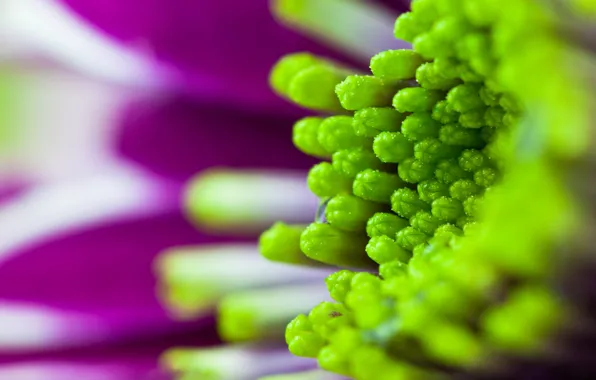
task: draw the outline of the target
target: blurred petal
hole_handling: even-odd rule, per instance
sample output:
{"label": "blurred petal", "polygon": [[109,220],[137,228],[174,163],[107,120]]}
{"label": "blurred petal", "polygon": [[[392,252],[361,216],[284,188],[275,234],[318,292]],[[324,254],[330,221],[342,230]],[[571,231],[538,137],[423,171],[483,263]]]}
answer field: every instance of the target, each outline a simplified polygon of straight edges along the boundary
{"label": "blurred petal", "polygon": [[266,83],[271,66],[284,54],[295,51],[310,51],[317,54],[329,54],[329,50],[277,24],[270,14],[268,0],[250,1],[222,0],[218,2],[186,0],[151,0],[140,3],[111,0],[96,1],[84,0],[63,0],[63,2],[104,31],[112,35],[132,47],[140,45],[153,52],[157,60],[177,68],[180,74],[178,85],[184,87],[196,97],[221,104],[239,104],[248,109],[267,111],[273,114],[286,113],[291,108],[271,92]]}
{"label": "blurred petal", "polygon": [[0,57],[11,60],[29,59],[43,57],[49,58],[92,77],[116,84],[127,86],[140,86],[147,87],[163,85],[167,77],[166,68],[157,66],[155,62],[143,56],[147,53],[120,45],[108,36],[99,33],[83,21],[73,17],[59,2],[40,0],[4,0],[0,6]]}
{"label": "blurred petal", "polygon": [[100,363],[91,362],[85,363],[73,363],[66,361],[38,361],[4,365],[0,366],[0,378],[14,380],[127,380],[165,380],[170,378],[161,372],[153,363]]}
{"label": "blurred petal", "polygon": [[191,97],[173,96],[160,99],[141,101],[131,106],[124,115],[119,138],[119,149],[124,156],[141,164],[161,175],[184,180],[207,168],[216,167],[247,168],[297,168],[306,169],[314,164],[315,160],[304,155],[293,146],[291,126],[293,122],[291,118],[278,117],[209,104],[196,104]]}

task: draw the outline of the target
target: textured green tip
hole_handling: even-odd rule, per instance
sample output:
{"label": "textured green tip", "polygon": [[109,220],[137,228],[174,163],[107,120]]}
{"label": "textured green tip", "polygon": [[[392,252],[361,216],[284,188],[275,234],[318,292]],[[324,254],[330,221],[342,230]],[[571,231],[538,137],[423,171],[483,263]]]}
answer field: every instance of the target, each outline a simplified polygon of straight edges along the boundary
{"label": "textured green tip", "polygon": [[421,211],[426,211],[430,210],[430,205],[421,200],[417,192],[414,190],[407,188],[400,188],[391,195],[391,209],[403,218],[409,219]]}
{"label": "textured green tip", "polygon": [[312,323],[306,315],[300,314],[287,325],[285,332],[285,339],[290,352],[296,356],[305,357],[316,358],[319,352],[327,343],[325,339],[313,331]]}
{"label": "textured green tip", "polygon": [[384,131],[395,132],[400,130],[401,124],[405,117],[404,115],[389,107],[372,107],[358,110],[354,115],[353,126],[355,133],[360,136],[373,137]]}
{"label": "textured green tip", "polygon": [[307,265],[317,265],[318,263],[306,257],[300,249],[300,237],[306,226],[304,225],[288,225],[281,222],[277,222],[260,236],[259,243],[259,250],[265,258],[272,261],[292,264]]}
{"label": "textured green tip", "polygon": [[449,195],[449,186],[435,179],[429,179],[431,180],[424,181],[418,184],[417,189],[421,200],[429,204],[440,197]]}
{"label": "textured green tip", "polygon": [[351,193],[352,189],[352,180],[334,168],[331,163],[323,162],[314,166],[309,172],[307,178],[307,185],[312,192],[319,197],[324,198],[330,197],[344,193]]}
{"label": "textured green tip", "polygon": [[429,138],[438,137],[441,124],[431,118],[431,114],[427,113],[415,113],[406,117],[402,124],[402,133],[411,141],[421,141]]}
{"label": "textured green tip", "polygon": [[329,152],[334,153],[340,150],[356,148],[366,148],[370,146],[372,142],[370,138],[360,136],[356,135],[353,126],[353,118],[348,116],[332,116],[323,120],[319,128],[318,135],[318,141],[323,148]]}
{"label": "textured green tip", "polygon": [[316,110],[329,111],[338,111],[342,110],[335,93],[335,87],[351,72],[338,66],[332,62],[306,53],[298,53],[285,56],[274,66],[270,75],[270,84],[276,92],[290,99],[298,105]]}
{"label": "textured green tip", "polygon": [[399,132],[382,132],[376,136],[373,142],[373,150],[376,155],[382,162],[391,163],[399,163],[414,155],[414,144],[401,133]]}
{"label": "textured green tip", "polygon": [[462,203],[456,199],[448,197],[442,197],[432,202],[432,215],[439,220],[445,222],[454,222],[460,217],[464,215],[464,212]]}
{"label": "textured green tip", "polygon": [[460,147],[450,145],[446,144],[435,138],[430,138],[417,143],[414,147],[414,157],[421,162],[432,164],[444,159],[457,157],[461,151]]}
{"label": "textured green tip", "polygon": [[374,267],[374,263],[365,255],[365,248],[367,241],[366,236],[352,233],[338,229],[328,224],[318,223],[313,223],[304,231],[301,237],[300,246],[305,255],[314,260],[324,263],[341,267],[348,267],[363,268]]}
{"label": "textured green tip", "polygon": [[476,84],[467,83],[456,86],[449,91],[446,98],[449,105],[456,111],[462,113],[472,111],[472,110],[485,107],[484,103],[480,95],[481,86]]}
{"label": "textured green tip", "polygon": [[415,247],[426,242],[430,237],[430,236],[415,228],[411,226],[403,229],[399,231],[396,235],[396,241],[399,246],[406,250],[411,252]]}
{"label": "textured green tip", "polygon": [[485,142],[482,136],[482,131],[459,127],[457,124],[449,124],[441,127],[439,133],[439,138],[444,144],[469,148],[476,148],[484,146]]}
{"label": "textured green tip", "polygon": [[370,64],[370,68],[374,76],[384,80],[402,80],[414,78],[418,67],[424,62],[424,59],[417,53],[411,50],[407,50],[388,50],[380,53],[372,57]]}
{"label": "textured green tip", "polygon": [[412,255],[398,243],[387,236],[376,236],[371,238],[366,247],[366,251],[369,257],[377,263],[382,264],[397,260],[406,264]]}
{"label": "textured green tip", "polygon": [[460,83],[459,79],[453,78],[445,75],[434,62],[430,62],[422,65],[417,69],[415,74],[417,82],[424,88],[431,90],[448,90],[459,83]]}
{"label": "textured green tip", "polygon": [[393,107],[400,112],[430,112],[438,101],[444,99],[444,93],[439,91],[431,90],[420,87],[407,87],[398,91],[393,98],[392,103]]}
{"label": "textured green tip", "polygon": [[374,76],[354,75],[350,75],[337,85],[335,90],[342,107],[347,110],[354,111],[370,107],[382,107],[391,105],[391,100],[396,91],[404,85],[402,83],[389,81],[384,81]]}
{"label": "textured green tip", "polygon": [[326,219],[332,226],[343,230],[355,232],[364,231],[368,219],[377,212],[383,211],[384,207],[382,204],[371,202],[352,195],[342,194],[332,198],[328,203],[325,212]]}
{"label": "textured green tip", "polygon": [[353,194],[365,200],[382,203],[389,203],[390,198],[395,190],[405,185],[402,179],[397,175],[370,169],[368,169],[359,173],[354,180],[353,185]]}
{"label": "textured green tip", "polygon": [[384,169],[386,165],[381,162],[374,153],[362,148],[358,148],[354,149],[342,150],[333,154],[332,163],[333,168],[345,176],[353,179],[359,173],[367,169],[371,169],[380,170]]}
{"label": "textured green tip", "polygon": [[434,217],[430,212],[426,211],[420,211],[415,215],[411,218],[410,222],[411,226],[420,231],[428,235],[432,235],[438,227],[442,224],[441,221]]}
{"label": "textured green tip", "polygon": [[327,277],[325,281],[330,295],[335,301],[344,303],[346,296],[351,288],[351,281],[355,274],[354,272],[347,270],[341,270],[334,273]]}
{"label": "textured green tip", "polygon": [[450,186],[449,191],[451,197],[462,202],[471,196],[476,195],[480,193],[482,189],[474,181],[467,179],[463,179],[455,182]]}
{"label": "textured green tip", "polygon": [[439,162],[436,167],[435,175],[438,180],[446,184],[450,184],[457,181],[461,179],[467,179],[471,178],[471,173],[465,171],[458,165],[458,161],[455,159],[447,159]]}
{"label": "textured green tip", "polygon": [[321,124],[324,119],[317,117],[306,117],[295,123],[293,127],[293,144],[301,151],[312,156],[322,158],[328,158],[331,154],[318,142],[318,137]]}
{"label": "textured green tip", "polygon": [[321,60],[310,53],[295,53],[286,55],[277,62],[271,71],[269,78],[270,86],[279,94],[288,97],[290,85],[295,76],[301,71],[316,65],[320,64]]}
{"label": "textured green tip", "polygon": [[400,178],[404,181],[410,183],[418,183],[425,180],[432,178],[435,167],[432,163],[424,162],[411,157],[405,160],[398,165],[398,173]]}
{"label": "textured green tip", "polygon": [[376,236],[394,236],[400,230],[404,228],[410,224],[407,219],[400,218],[400,217],[392,213],[377,213],[370,218],[367,222],[366,231],[368,236],[372,238]]}

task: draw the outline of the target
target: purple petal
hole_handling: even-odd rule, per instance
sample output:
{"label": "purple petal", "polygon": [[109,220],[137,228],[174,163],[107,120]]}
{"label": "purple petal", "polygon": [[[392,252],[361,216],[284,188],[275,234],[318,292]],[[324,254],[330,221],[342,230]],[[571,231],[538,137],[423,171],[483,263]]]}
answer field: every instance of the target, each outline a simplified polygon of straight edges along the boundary
{"label": "purple petal", "polygon": [[119,137],[120,151],[123,155],[149,168],[158,174],[183,180],[207,168],[213,167],[252,168],[296,168],[305,169],[317,162],[300,152],[292,145],[291,128],[294,118],[278,117],[209,104],[197,104],[191,98],[182,96],[172,96],[166,98],[141,101],[134,104],[125,113],[121,122],[121,133]]}
{"label": "purple petal", "polygon": [[253,1],[224,0],[214,1],[176,0],[150,0],[142,3],[111,0],[62,0],[70,7],[105,32],[134,47],[142,46],[143,50],[152,52],[157,60],[177,68],[181,74],[179,85],[185,86],[193,96],[225,103],[234,103],[276,114],[285,113],[291,108],[269,90],[267,80],[269,71],[278,58],[287,53],[306,50],[318,54],[330,54],[329,50],[276,23],[269,11],[267,0]]}

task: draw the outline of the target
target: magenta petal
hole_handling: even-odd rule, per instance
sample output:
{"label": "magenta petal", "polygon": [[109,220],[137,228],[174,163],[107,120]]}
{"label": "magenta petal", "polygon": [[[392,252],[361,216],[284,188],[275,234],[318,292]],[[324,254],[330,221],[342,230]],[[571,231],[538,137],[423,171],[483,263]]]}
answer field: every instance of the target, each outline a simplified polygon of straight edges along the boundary
{"label": "magenta petal", "polygon": [[[97,333],[86,336],[80,332],[85,326],[73,326],[72,344],[105,342],[112,340],[134,340],[140,337],[163,336],[182,327],[171,321],[156,297],[156,280],[153,270],[153,258],[164,249],[177,245],[209,243],[216,240],[200,233],[187,223],[179,211],[173,210],[167,213],[139,220],[117,223],[95,228],[45,243],[14,255],[0,266],[0,299],[44,305],[66,312],[76,313],[93,318],[98,326]],[[68,329],[64,329],[64,341],[54,341],[51,345],[68,345]]]}
{"label": "magenta petal", "polygon": [[271,92],[267,83],[269,70],[282,55],[297,51],[309,51],[319,54],[330,54],[329,50],[278,24],[269,12],[268,0],[247,1],[231,0],[207,1],[185,0],[151,0],[140,2],[109,0],[62,0],[71,8],[105,32],[133,47],[150,52],[159,61],[178,70],[181,76],[179,85],[187,87],[189,92],[200,97],[226,101],[273,113],[285,112],[289,109],[285,103]]}
{"label": "magenta petal", "polygon": [[173,96],[164,99],[140,102],[131,105],[125,113],[120,123],[119,149],[122,154],[159,174],[178,179],[186,179],[204,169],[215,166],[241,168],[286,168],[307,169],[316,162],[297,150],[292,144],[291,129],[294,119],[265,115],[224,107],[206,104],[198,104],[188,97]]}

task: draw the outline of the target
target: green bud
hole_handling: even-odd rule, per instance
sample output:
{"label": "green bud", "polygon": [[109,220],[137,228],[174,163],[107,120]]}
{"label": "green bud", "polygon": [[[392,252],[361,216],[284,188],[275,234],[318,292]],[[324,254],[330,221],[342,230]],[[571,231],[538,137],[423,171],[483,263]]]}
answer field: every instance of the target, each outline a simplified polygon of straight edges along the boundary
{"label": "green bud", "polygon": [[432,163],[423,162],[419,160],[412,158],[408,158],[398,165],[398,173],[400,178],[406,182],[411,183],[418,183],[425,180],[432,178],[434,173],[435,167]]}
{"label": "green bud", "polygon": [[318,143],[328,152],[334,153],[340,150],[356,148],[365,148],[370,146],[372,141],[368,138],[357,136],[354,131],[352,124],[353,120],[352,117],[346,116],[332,116],[323,120],[319,127],[318,136]]}
{"label": "green bud", "polygon": [[469,149],[462,152],[462,153],[458,159],[458,163],[460,167],[464,170],[468,172],[474,172],[488,165],[489,161],[487,157],[482,153],[478,150],[473,149]]}
{"label": "green bud", "polygon": [[366,137],[375,137],[380,133],[385,131],[392,132],[400,131],[401,124],[405,117],[405,116],[394,109],[390,107],[372,107],[361,109],[355,112],[353,122],[353,127],[356,135]]}
{"label": "green bud", "polygon": [[384,51],[372,57],[370,64],[371,70],[374,76],[384,80],[398,80],[411,79],[415,77],[417,68],[424,62],[424,59],[417,53],[411,50],[402,49],[404,50],[390,50]]}
{"label": "green bud", "polygon": [[485,108],[479,108],[460,114],[459,119],[459,123],[462,127],[469,128],[482,128],[485,124]]}
{"label": "green bud", "polygon": [[338,84],[335,90],[338,99],[344,109],[353,111],[371,107],[382,107],[391,105],[391,100],[396,91],[404,85],[401,83],[390,81],[385,81],[373,76],[355,75],[351,75]]}
{"label": "green bud", "polygon": [[413,227],[407,227],[402,230],[398,232],[396,236],[396,240],[397,244],[406,250],[411,252],[417,245],[424,243],[431,237],[427,235]]}
{"label": "green bud", "polygon": [[305,357],[316,358],[319,352],[326,344],[326,340],[314,332],[312,328],[312,324],[307,316],[303,314],[300,314],[288,324],[285,333],[285,339],[290,352],[296,356]]}
{"label": "green bud", "polygon": [[443,124],[448,124],[456,122],[459,118],[459,114],[450,107],[446,100],[442,100],[437,102],[433,108],[431,117],[436,121],[437,121]]}
{"label": "green bud", "polygon": [[317,265],[318,263],[311,260],[304,255],[300,248],[300,237],[306,226],[304,225],[288,225],[281,222],[277,222],[260,236],[259,243],[259,250],[262,255],[269,260],[279,262],[304,265]]}
{"label": "green bud", "polygon": [[328,224],[320,223],[313,223],[307,227],[301,236],[300,243],[300,247],[307,257],[326,264],[344,267],[364,268],[373,266],[375,264],[365,255],[365,247],[367,243],[367,236],[356,234],[338,229]]}
{"label": "green bud", "polygon": [[484,108],[484,104],[479,94],[481,87],[480,85],[469,83],[456,86],[447,93],[447,101],[452,108],[456,111],[462,113],[468,112],[478,108]]}
{"label": "green bud", "polygon": [[426,211],[430,209],[430,206],[419,198],[418,193],[414,190],[407,188],[401,188],[394,192],[391,198],[391,209],[403,218],[409,219],[417,213],[421,211]]}
{"label": "green bud", "polygon": [[434,232],[442,223],[429,212],[427,211],[421,211],[411,218],[410,222],[411,226],[420,231],[430,236],[434,233]]}
{"label": "green bud", "polygon": [[398,260],[407,264],[411,256],[410,252],[404,250],[401,246],[388,236],[376,236],[371,238],[366,247],[366,251],[369,257],[377,263],[382,264],[393,261]]}
{"label": "green bud", "polygon": [[426,112],[431,111],[435,104],[440,100],[444,98],[444,93],[439,91],[430,90],[420,87],[407,87],[398,91],[393,98],[392,106],[400,112]]}
{"label": "green bud", "polygon": [[471,177],[471,173],[465,171],[458,165],[458,161],[455,159],[447,159],[449,160],[444,160],[438,163],[435,171],[435,175],[438,180],[443,183],[450,184],[458,180],[463,179],[467,179]]}
{"label": "green bud", "polygon": [[437,66],[433,62],[423,64],[417,69],[416,74],[416,81],[423,87],[432,90],[448,90],[461,82],[457,79],[444,76],[441,72],[437,70]]}
{"label": "green bud", "polygon": [[323,162],[316,165],[309,171],[307,179],[307,184],[310,190],[316,195],[322,198],[331,197],[339,194],[351,192],[352,184],[352,180],[346,176],[334,169],[331,163]]}
{"label": "green bud", "polygon": [[319,143],[318,138],[319,128],[323,120],[322,118],[314,117],[306,117],[295,123],[293,127],[293,143],[299,150],[309,155],[322,158],[327,158],[331,154]]}
{"label": "green bud", "polygon": [[415,145],[399,132],[383,132],[375,137],[373,144],[373,150],[376,155],[382,162],[391,163],[398,163],[403,161],[408,158],[413,156],[414,151],[413,146]]}
{"label": "green bud", "polygon": [[334,153],[332,159],[332,165],[335,170],[345,176],[353,179],[360,172],[369,169],[381,170],[386,166],[381,162],[373,152],[360,148],[355,148],[353,149],[341,150]]}
{"label": "green bud", "polygon": [[476,184],[482,187],[487,188],[493,185],[498,180],[499,176],[498,172],[494,168],[486,167],[480,169],[474,173],[474,180]]}
{"label": "green bud", "polygon": [[464,214],[463,206],[461,202],[455,199],[447,197],[442,197],[432,202],[432,215],[441,221],[446,222],[455,222],[458,218]]}
{"label": "green bud", "polygon": [[368,236],[372,238],[376,236],[394,236],[400,230],[404,228],[410,224],[407,219],[400,218],[400,217],[392,213],[377,213],[368,220],[366,230]]}
{"label": "green bud", "polygon": [[441,128],[441,124],[432,119],[431,115],[427,113],[415,113],[406,117],[402,124],[402,132],[410,141],[421,141],[428,138],[438,137],[439,133],[439,129]]}
{"label": "green bud", "polygon": [[463,202],[468,198],[473,195],[479,194],[483,190],[473,181],[469,179],[463,179],[455,182],[451,185],[449,190],[451,197],[458,200]]}
{"label": "green bud", "polygon": [[435,179],[431,179],[419,183],[417,187],[418,192],[421,199],[425,202],[429,204],[440,197],[449,195],[449,186]]}
{"label": "green bud", "polygon": [[444,159],[455,157],[460,153],[461,149],[460,147],[445,144],[438,139],[434,138],[429,139],[417,143],[414,147],[414,157],[421,162],[432,164]]}
{"label": "green bud", "polygon": [[353,183],[353,191],[354,195],[366,200],[383,203],[389,203],[391,196],[395,190],[405,185],[403,181],[397,175],[383,172],[377,170],[367,169],[367,170],[360,172],[356,177]]}
{"label": "green bud", "polygon": [[449,124],[442,127],[439,132],[439,139],[445,144],[464,147],[476,148],[484,146],[485,142],[482,137],[482,132],[474,129],[463,128],[455,124]]}
{"label": "green bud", "polygon": [[333,226],[343,230],[356,232],[364,230],[368,219],[378,212],[384,209],[383,205],[378,203],[367,201],[361,198],[351,195],[341,194],[334,197],[328,202],[325,213],[327,221]]}
{"label": "green bud", "polygon": [[345,297],[351,288],[351,282],[353,277],[355,273],[348,270],[341,270],[334,273],[327,277],[325,281],[329,292],[331,297],[338,302],[344,302]]}

